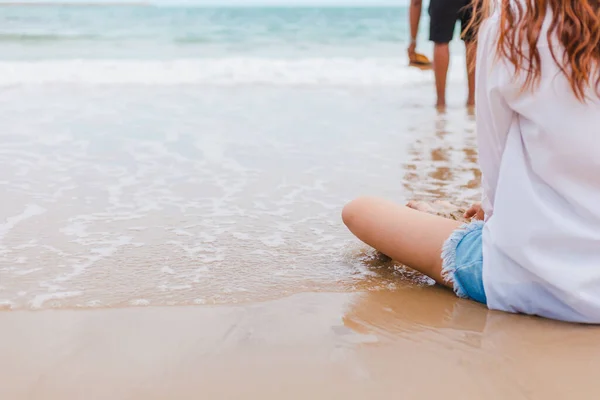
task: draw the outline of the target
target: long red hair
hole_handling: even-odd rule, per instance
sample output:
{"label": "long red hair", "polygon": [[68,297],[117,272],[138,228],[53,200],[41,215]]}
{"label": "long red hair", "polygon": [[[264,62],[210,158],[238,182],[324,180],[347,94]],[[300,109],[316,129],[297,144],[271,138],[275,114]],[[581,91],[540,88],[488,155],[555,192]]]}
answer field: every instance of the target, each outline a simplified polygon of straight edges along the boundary
{"label": "long red hair", "polygon": [[542,27],[549,14],[551,19],[546,39],[551,43],[556,43],[563,46],[550,46],[553,59],[569,82],[573,92],[580,101],[585,101],[589,89],[593,89],[596,94],[600,94],[600,0],[473,0],[475,10],[473,24],[477,25],[490,14],[491,7],[500,7],[500,27],[497,50],[498,55],[514,66],[518,74],[525,77],[523,90],[534,90],[541,78],[542,68],[540,55],[537,44],[542,34]]}

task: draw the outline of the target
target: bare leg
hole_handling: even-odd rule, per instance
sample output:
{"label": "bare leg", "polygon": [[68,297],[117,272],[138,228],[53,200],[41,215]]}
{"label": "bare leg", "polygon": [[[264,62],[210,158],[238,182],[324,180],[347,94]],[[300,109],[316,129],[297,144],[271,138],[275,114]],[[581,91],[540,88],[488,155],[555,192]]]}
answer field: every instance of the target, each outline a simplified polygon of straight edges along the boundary
{"label": "bare leg", "polygon": [[449,60],[450,56],[449,51],[449,43],[435,43],[433,61],[436,86],[437,100],[436,107],[441,108],[446,106],[446,83],[449,66]]}
{"label": "bare leg", "polygon": [[344,222],[351,232],[361,240],[394,260],[410,267],[432,278],[441,285],[452,287],[441,276],[442,268],[441,251],[444,243],[450,236],[452,232],[460,226],[460,222],[440,217],[399,205],[380,199],[364,197],[353,201],[344,208],[342,216]]}
{"label": "bare leg", "polygon": [[467,106],[471,107],[475,105],[475,63],[477,50],[476,49],[476,44],[473,42],[465,42],[466,48],[466,57],[468,77],[468,95]]}

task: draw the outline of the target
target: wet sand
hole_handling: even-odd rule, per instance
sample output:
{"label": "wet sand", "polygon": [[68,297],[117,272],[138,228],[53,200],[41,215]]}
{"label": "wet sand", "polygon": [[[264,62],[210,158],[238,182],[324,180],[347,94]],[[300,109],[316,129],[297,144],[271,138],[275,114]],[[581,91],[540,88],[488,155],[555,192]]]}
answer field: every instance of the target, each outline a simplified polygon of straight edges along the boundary
{"label": "wet sand", "polygon": [[597,328],[570,325],[533,318],[490,312],[477,304],[457,299],[443,288],[412,288],[393,291],[347,294],[301,294],[277,300],[241,306],[221,306],[115,309],[74,311],[66,310],[5,312],[0,314],[0,398],[9,400],[134,399],[282,399],[352,399],[381,398],[422,399],[443,398],[464,399],[592,399],[600,388],[596,377],[600,359],[600,332]]}

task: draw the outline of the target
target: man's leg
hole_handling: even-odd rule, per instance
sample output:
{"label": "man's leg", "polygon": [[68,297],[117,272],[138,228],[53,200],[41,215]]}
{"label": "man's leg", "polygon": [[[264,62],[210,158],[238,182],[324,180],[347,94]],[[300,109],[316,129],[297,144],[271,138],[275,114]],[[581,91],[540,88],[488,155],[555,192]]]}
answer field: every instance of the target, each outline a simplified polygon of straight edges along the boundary
{"label": "man's leg", "polygon": [[436,105],[438,108],[442,108],[446,106],[446,89],[447,75],[449,67],[450,56],[449,49],[449,43],[435,43],[433,60],[435,79],[437,100]]}
{"label": "man's leg", "polygon": [[456,23],[459,17],[459,12],[464,0],[431,0],[429,9],[430,19],[430,40],[435,43],[433,61],[436,84],[437,104],[438,107],[445,107],[446,103],[446,83],[450,60],[449,47],[449,43],[452,39]]}
{"label": "man's leg", "polygon": [[415,55],[416,51],[416,45],[417,37],[419,29],[422,10],[422,0],[411,0],[411,4],[409,14],[410,29],[411,35],[411,39],[410,44],[408,50],[409,60],[413,61],[412,60]]}

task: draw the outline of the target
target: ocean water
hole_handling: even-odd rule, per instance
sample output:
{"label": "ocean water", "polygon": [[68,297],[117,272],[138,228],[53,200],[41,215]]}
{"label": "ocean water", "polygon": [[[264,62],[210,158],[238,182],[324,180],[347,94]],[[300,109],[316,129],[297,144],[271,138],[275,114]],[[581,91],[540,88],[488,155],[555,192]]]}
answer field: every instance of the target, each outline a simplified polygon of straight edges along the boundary
{"label": "ocean water", "polygon": [[42,57],[45,51],[54,51],[51,57],[70,58],[158,58],[183,57],[202,58],[227,54],[266,55],[281,56],[284,46],[289,55],[368,55],[390,56],[407,37],[407,8],[279,8],[273,7],[229,8],[136,6],[25,6],[2,7],[0,38],[4,44],[21,44],[22,48],[15,47],[15,54],[3,54],[3,57],[23,58],[27,46],[38,51],[25,57],[33,59]]}
{"label": "ocean water", "polygon": [[[0,85],[69,82],[79,83],[218,84],[276,84],[399,85],[423,81],[425,76],[405,69],[406,61],[405,51],[408,34],[407,8],[232,8],[113,6],[5,6],[0,8]],[[423,19],[420,49],[430,54],[431,47],[426,40],[427,21]],[[453,51],[458,61],[462,58],[463,49],[458,43]]]}
{"label": "ocean water", "polygon": [[432,74],[406,67],[406,8],[207,8],[107,6],[1,6],[0,13],[0,305],[10,309],[231,303],[264,299],[305,291],[375,290],[392,285],[428,283],[407,270],[373,260],[372,253],[352,239],[341,224],[340,211],[345,202],[360,194],[382,195],[400,201],[410,198],[463,200],[476,196],[478,179],[472,119],[460,105],[465,97],[460,43],[454,44],[450,79],[453,105],[445,116],[433,111]]}

